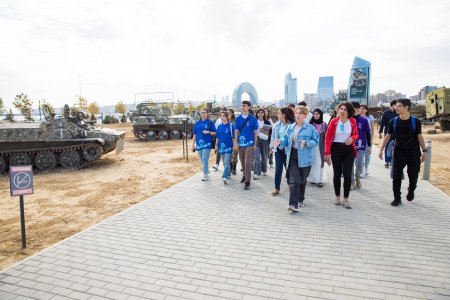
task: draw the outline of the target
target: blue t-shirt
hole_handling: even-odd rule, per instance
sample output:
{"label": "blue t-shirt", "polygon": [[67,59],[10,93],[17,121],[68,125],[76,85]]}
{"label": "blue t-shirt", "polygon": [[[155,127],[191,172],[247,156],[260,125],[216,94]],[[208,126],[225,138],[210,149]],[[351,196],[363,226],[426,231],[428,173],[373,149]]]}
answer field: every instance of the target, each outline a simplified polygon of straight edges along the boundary
{"label": "blue t-shirt", "polygon": [[[258,123],[256,117],[250,114],[248,114],[246,119],[241,115],[239,115],[236,119],[236,129],[240,131],[238,138],[238,143],[239,147],[245,148],[246,147],[250,147],[254,146],[254,130],[258,130]],[[246,121],[247,118],[250,118],[245,125],[246,126],[243,126]]]}
{"label": "blue t-shirt", "polygon": [[213,132],[217,131],[214,124],[215,123],[208,119],[203,120],[201,119],[195,123],[194,126],[193,132],[196,136],[196,149],[198,150],[207,149],[211,149],[213,148],[212,141],[212,136],[209,134],[203,134],[202,131],[205,130]]}
{"label": "blue t-shirt", "polygon": [[235,135],[234,130],[235,132],[235,126],[230,123],[225,124],[227,125],[220,124],[217,130],[216,137],[218,140],[218,150],[220,154],[231,153],[232,153],[233,147],[233,140]]}

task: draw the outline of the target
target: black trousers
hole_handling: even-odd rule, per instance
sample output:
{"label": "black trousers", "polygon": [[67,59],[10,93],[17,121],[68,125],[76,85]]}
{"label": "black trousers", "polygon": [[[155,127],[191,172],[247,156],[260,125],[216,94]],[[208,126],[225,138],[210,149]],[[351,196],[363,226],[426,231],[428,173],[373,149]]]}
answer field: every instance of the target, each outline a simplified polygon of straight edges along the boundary
{"label": "black trousers", "polygon": [[297,149],[292,148],[289,160],[289,165],[288,169],[289,175],[289,182],[290,192],[289,201],[289,205],[298,208],[298,203],[303,203],[304,199],[306,185],[307,181],[307,177],[308,177],[312,166],[302,167],[298,167],[298,156]]}
{"label": "black trousers", "polygon": [[407,172],[409,180],[409,190],[414,191],[417,185],[418,177],[420,170],[421,157],[420,150],[412,152],[403,152],[396,150],[394,152],[394,161],[392,166],[393,170],[393,192],[395,200],[401,200],[401,186],[402,180],[403,170],[407,165]]}
{"label": "black trousers", "polygon": [[344,179],[344,198],[348,198],[349,196],[352,177],[352,172],[354,160],[354,151],[352,145],[346,145],[342,143],[333,142],[330,150],[331,154],[331,158],[333,167],[333,183],[336,196],[340,196],[341,184],[341,176],[343,173]]}

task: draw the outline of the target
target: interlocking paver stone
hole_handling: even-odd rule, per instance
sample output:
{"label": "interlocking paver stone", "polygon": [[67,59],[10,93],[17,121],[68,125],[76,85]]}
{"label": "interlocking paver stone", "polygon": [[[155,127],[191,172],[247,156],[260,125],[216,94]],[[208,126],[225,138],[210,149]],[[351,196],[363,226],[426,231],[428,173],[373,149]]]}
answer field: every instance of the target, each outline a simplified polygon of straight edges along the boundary
{"label": "interlocking paver stone", "polygon": [[287,211],[288,187],[283,183],[280,196],[272,197],[274,169],[269,169],[268,175],[252,182],[252,189],[246,192],[239,182],[240,176],[233,176],[228,185],[223,185],[220,179],[221,172],[212,172],[209,181],[201,182],[199,174],[28,259],[0,273],[0,299],[71,299],[175,299],[179,298],[200,299],[303,299],[318,298],[341,299],[445,299],[450,297],[450,198],[426,182],[419,181],[415,200],[397,208],[391,208],[392,190],[388,172],[380,161],[372,157],[370,176],[362,180],[363,189],[351,192],[352,211],[334,206],[331,168],[327,168],[328,178],[323,189],[308,184],[306,195],[305,206],[299,213],[293,214]]}

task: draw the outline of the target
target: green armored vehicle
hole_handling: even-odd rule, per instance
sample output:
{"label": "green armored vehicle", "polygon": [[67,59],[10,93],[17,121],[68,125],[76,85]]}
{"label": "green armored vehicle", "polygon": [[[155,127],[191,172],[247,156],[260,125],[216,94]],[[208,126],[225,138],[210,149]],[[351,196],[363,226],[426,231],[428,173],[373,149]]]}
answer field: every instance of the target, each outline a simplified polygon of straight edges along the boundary
{"label": "green armored vehicle", "polygon": [[97,128],[85,117],[83,113],[79,113],[75,116],[71,116],[69,106],[65,105],[63,118],[55,119],[48,107],[44,106],[45,121],[32,123],[19,122],[15,123],[5,122],[0,123],[0,173],[6,173],[9,166],[22,165],[33,165],[35,170],[44,172],[59,169],[79,169],[98,160],[102,155],[115,150],[119,154],[123,149],[125,133],[114,130]]}
{"label": "green armored vehicle", "polygon": [[168,103],[158,103],[144,102],[137,105],[135,110],[131,112],[131,119],[133,123],[133,133],[139,140],[148,141],[174,139],[179,139],[182,135],[183,131],[182,126],[182,121],[185,119],[187,123],[187,130],[185,134],[188,138],[192,138],[192,132],[195,121],[192,117],[187,114],[174,114]]}
{"label": "green armored vehicle", "polygon": [[450,130],[450,88],[443,87],[432,91],[425,96],[426,100],[426,118],[436,122],[439,122],[441,131],[445,132]]}

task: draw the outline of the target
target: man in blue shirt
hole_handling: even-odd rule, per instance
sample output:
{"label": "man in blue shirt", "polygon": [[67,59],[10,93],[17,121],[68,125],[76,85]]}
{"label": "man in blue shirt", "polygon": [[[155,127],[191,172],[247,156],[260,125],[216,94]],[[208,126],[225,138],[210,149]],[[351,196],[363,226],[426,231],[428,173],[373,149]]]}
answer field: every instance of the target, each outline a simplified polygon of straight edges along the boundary
{"label": "man in blue shirt", "polygon": [[241,102],[241,108],[242,114],[236,118],[235,131],[235,138],[234,145],[235,149],[238,148],[239,156],[241,163],[242,170],[244,175],[240,183],[245,182],[245,188],[246,190],[250,189],[251,171],[253,160],[253,152],[256,151],[256,145],[258,137],[257,128],[258,130],[258,123],[256,117],[249,113],[249,109],[251,108],[251,102],[246,100]]}
{"label": "man in blue shirt", "polygon": [[[379,131],[379,138],[382,139],[382,134],[383,132],[385,137],[386,136],[388,132],[388,126],[391,120],[392,119],[396,117],[397,115],[395,108],[396,106],[397,100],[393,100],[390,104],[390,108],[387,110],[383,112],[380,122]],[[387,149],[391,141],[390,140],[386,146],[385,153],[385,168],[389,168],[391,164],[391,157],[387,155]]]}
{"label": "man in blue shirt", "polygon": [[354,101],[352,104],[355,110],[355,113],[353,117],[357,123],[358,134],[358,138],[355,142],[357,153],[354,163],[352,183],[351,189],[353,190],[356,188],[361,189],[361,180],[360,180],[363,168],[365,152],[366,152],[366,143],[370,156],[371,146],[371,131],[369,122],[367,118],[361,116],[361,103]]}
{"label": "man in blue shirt", "polygon": [[210,152],[213,147],[212,142],[212,136],[215,136],[216,132],[215,124],[208,117],[208,113],[206,109],[202,109],[200,112],[202,118],[194,124],[193,132],[193,136],[192,151],[197,151],[202,164],[203,174],[202,181],[208,181],[208,173],[209,169],[208,164],[209,160]]}

